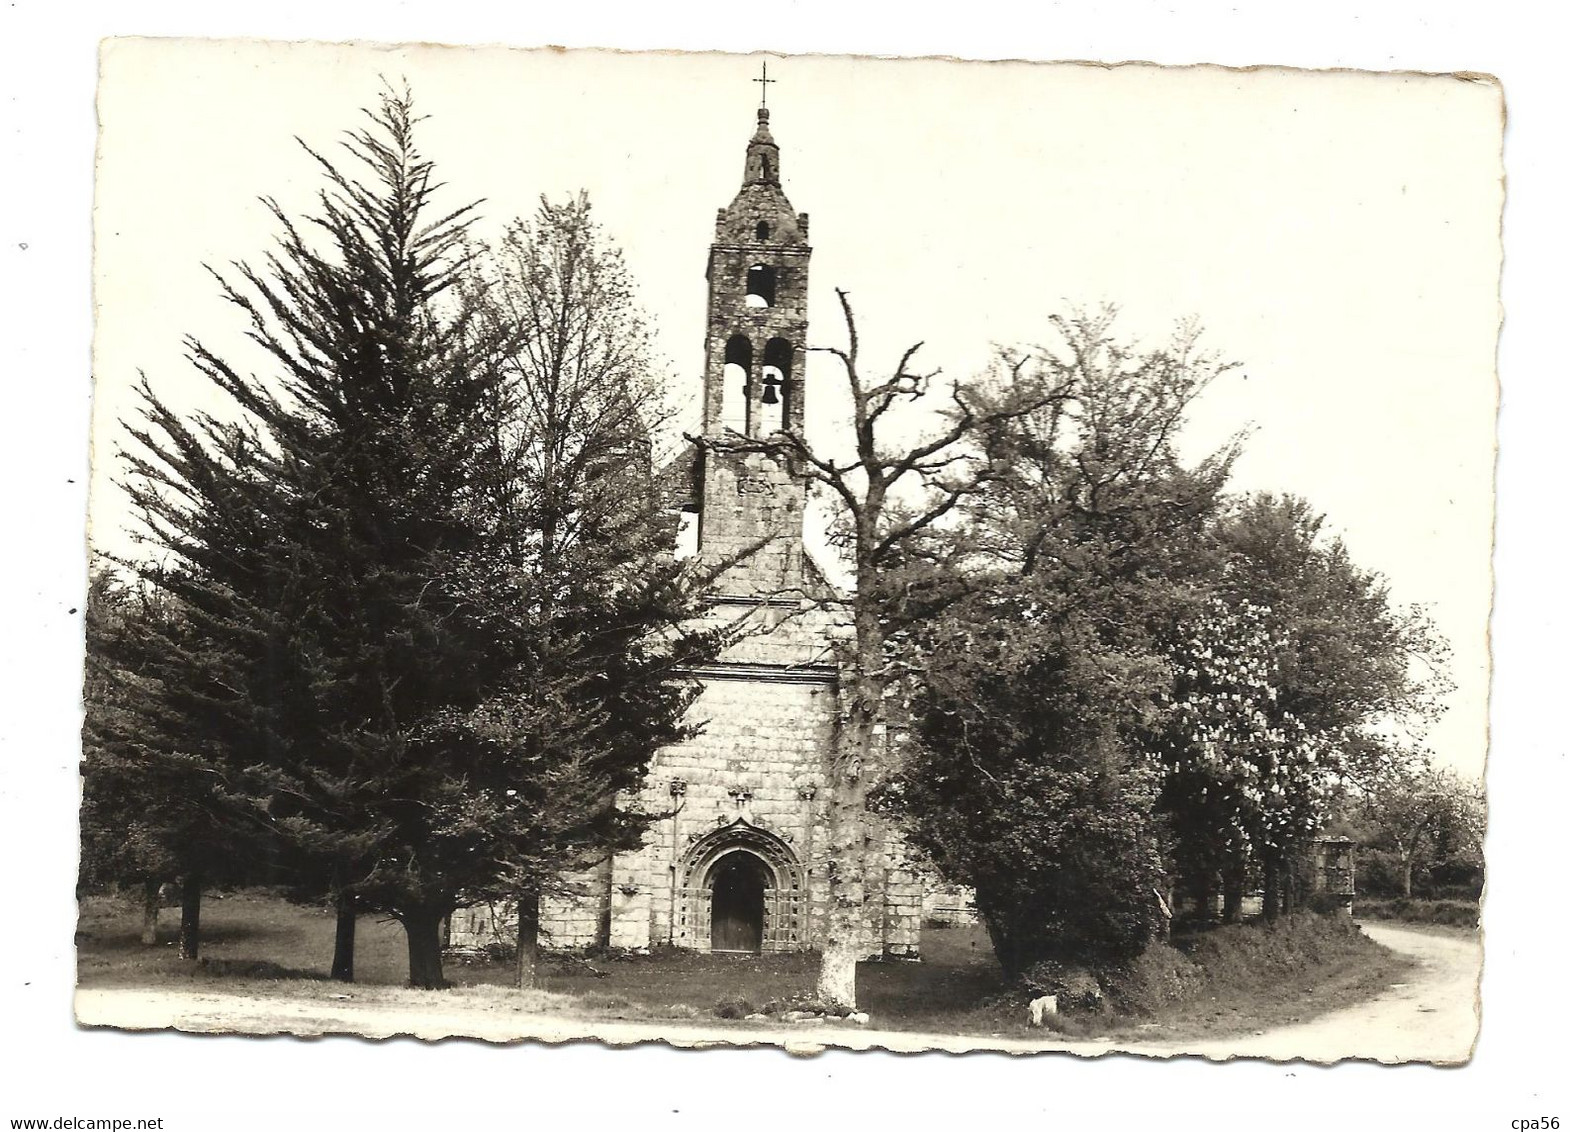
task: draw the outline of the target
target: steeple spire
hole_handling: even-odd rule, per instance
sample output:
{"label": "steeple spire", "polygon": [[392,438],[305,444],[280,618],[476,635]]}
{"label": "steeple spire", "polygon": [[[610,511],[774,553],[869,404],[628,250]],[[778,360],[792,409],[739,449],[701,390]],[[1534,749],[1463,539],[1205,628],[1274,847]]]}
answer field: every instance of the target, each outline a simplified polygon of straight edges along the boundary
{"label": "steeple spire", "polygon": [[748,146],[744,185],[759,184],[780,185],[779,149],[769,130],[769,112],[766,105],[767,85],[778,81],[767,76],[767,60],[763,59],[761,77],[752,81],[760,84],[760,103],[757,113],[757,126]]}
{"label": "steeple spire", "polygon": [[748,144],[744,184],[762,183],[776,185],[780,184],[779,163],[779,147],[772,137],[769,127],[769,111],[761,106],[757,111],[757,127]]}

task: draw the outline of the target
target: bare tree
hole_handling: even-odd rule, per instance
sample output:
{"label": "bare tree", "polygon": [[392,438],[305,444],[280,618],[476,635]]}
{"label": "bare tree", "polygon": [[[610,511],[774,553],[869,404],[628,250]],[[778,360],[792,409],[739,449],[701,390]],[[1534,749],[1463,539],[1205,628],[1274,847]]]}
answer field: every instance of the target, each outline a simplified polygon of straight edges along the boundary
{"label": "bare tree", "polygon": [[889,771],[889,744],[882,742],[886,703],[900,673],[893,647],[902,632],[969,590],[980,576],[959,571],[945,520],[998,473],[993,440],[1006,424],[1067,395],[1065,388],[1038,380],[1040,373],[1023,360],[1007,361],[990,382],[952,384],[948,401],[935,415],[942,425],[919,440],[898,443],[889,436],[892,414],[927,398],[939,373],[912,370],[921,342],[907,348],[887,378],[864,374],[855,317],[847,292],[836,289],[848,336],[845,347],[810,347],[837,359],[849,397],[854,427],[854,458],[840,463],[789,427],[766,437],[693,438],[698,444],[726,452],[759,451],[790,462],[833,503],[850,561],[851,587],[841,599],[854,630],[842,646],[839,727],[827,774],[827,873],[828,919],[817,991],[820,999],[848,1008],[856,1005],[856,965],[864,950],[868,796]]}

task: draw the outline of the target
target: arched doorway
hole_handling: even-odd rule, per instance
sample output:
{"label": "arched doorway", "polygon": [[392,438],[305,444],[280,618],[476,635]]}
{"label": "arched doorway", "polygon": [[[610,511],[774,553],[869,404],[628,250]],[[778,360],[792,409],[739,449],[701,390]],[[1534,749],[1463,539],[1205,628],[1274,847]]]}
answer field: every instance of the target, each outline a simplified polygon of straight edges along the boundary
{"label": "arched doorway", "polygon": [[800,950],[809,946],[807,874],[792,850],[782,838],[741,819],[694,839],[676,870],[677,884],[672,890],[671,942],[677,946],[719,951],[750,953]]}
{"label": "arched doorway", "polygon": [[710,870],[712,919],[711,924],[711,950],[725,952],[761,953],[763,941],[766,891],[773,888],[772,871],[756,856],[742,849],[726,854]]}

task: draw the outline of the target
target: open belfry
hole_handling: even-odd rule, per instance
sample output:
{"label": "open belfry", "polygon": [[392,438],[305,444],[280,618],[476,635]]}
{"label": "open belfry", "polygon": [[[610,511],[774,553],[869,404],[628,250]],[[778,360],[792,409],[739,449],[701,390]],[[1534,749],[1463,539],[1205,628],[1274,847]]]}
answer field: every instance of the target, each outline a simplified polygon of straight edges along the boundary
{"label": "open belfry", "polygon": [[[542,900],[541,941],[545,946],[678,947],[741,953],[801,950],[817,946],[827,920],[826,787],[840,704],[834,642],[845,622],[824,599],[833,593],[802,537],[807,480],[789,460],[761,452],[690,445],[659,474],[669,507],[680,514],[679,541],[709,563],[736,560],[717,577],[709,598],[713,616],[746,629],[715,663],[696,672],[703,687],[690,716],[703,727],[695,739],[657,752],[636,806],[669,815],[648,828],[642,846],[575,877],[583,896]],[[807,213],[797,213],[783,191],[780,148],[772,136],[768,108],[759,107],[738,193],[718,214],[707,263],[708,299],[701,430],[707,439],[763,438],[785,427],[800,433],[810,389],[805,377],[809,248]],[[863,951],[866,956],[917,956],[924,880],[896,834],[875,818],[868,821]],[[451,943],[480,945],[516,923],[514,910],[475,908],[453,915]]]}

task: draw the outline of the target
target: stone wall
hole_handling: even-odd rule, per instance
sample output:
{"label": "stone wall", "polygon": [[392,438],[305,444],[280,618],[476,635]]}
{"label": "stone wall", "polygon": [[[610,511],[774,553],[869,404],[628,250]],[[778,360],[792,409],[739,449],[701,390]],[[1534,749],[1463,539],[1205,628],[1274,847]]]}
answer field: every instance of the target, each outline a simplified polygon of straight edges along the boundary
{"label": "stone wall", "polygon": [[517,903],[489,902],[455,910],[449,919],[447,944],[451,948],[481,950],[491,946],[510,947],[516,942],[517,920]]}
{"label": "stone wall", "polygon": [[710,562],[741,558],[720,577],[715,587],[725,594],[750,596],[801,595],[803,583],[802,521],[805,502],[805,483],[787,465],[764,453],[710,453],[705,460],[706,472],[698,532],[698,551]]}
{"label": "stone wall", "polygon": [[541,945],[549,947],[564,948],[587,947],[608,942],[606,917],[610,910],[611,862],[606,862],[594,868],[573,873],[564,878],[577,892],[542,897],[540,912]]}
{"label": "stone wall", "polygon": [[922,904],[922,921],[944,926],[965,925],[978,923],[973,891],[963,886],[950,884],[930,872],[926,876]]}
{"label": "stone wall", "polygon": [[[599,866],[566,874],[561,879],[577,892],[542,896],[540,909],[540,945],[549,948],[585,948],[606,942],[608,927],[610,867],[609,862]],[[517,937],[517,907],[514,901],[484,903],[456,910],[449,919],[448,946],[457,949],[483,949],[492,945],[513,946]]]}
{"label": "stone wall", "polygon": [[[639,850],[618,855],[608,871],[575,877],[587,894],[577,900],[556,898],[542,901],[543,943],[558,947],[586,946],[604,940],[617,947],[702,946],[702,939],[683,933],[679,911],[682,887],[693,885],[694,854],[715,831],[736,825],[777,840],[796,867],[805,922],[796,945],[817,947],[826,923],[826,761],[833,749],[838,708],[837,681],[828,646],[845,627],[823,611],[767,604],[718,606],[716,618],[747,617],[757,630],[731,646],[719,664],[701,674],[705,686],[688,717],[703,728],[691,741],[660,751],[634,804],[651,813],[673,812],[648,829]],[[918,957],[926,876],[897,831],[874,817],[868,827],[866,918],[860,947],[869,956]],[[514,914],[499,928],[481,910],[454,917],[453,944],[471,945],[514,932]]]}
{"label": "stone wall", "polygon": [[924,879],[898,830],[873,818],[869,832],[869,852],[867,874],[868,938],[863,946],[868,955],[913,959],[919,957]]}
{"label": "stone wall", "polygon": [[824,844],[823,811],[815,794],[822,778],[822,758],[833,738],[834,690],[825,683],[710,678],[693,709],[693,717],[706,722],[702,733],[689,742],[659,753],[640,801],[647,811],[675,810],[675,815],[650,828],[641,851],[616,858],[612,934],[630,946],[657,943],[684,944],[675,934],[676,889],[685,882],[688,852],[704,836],[739,819],[778,838],[806,868],[809,905],[818,907],[822,895],[813,890],[815,846]]}

